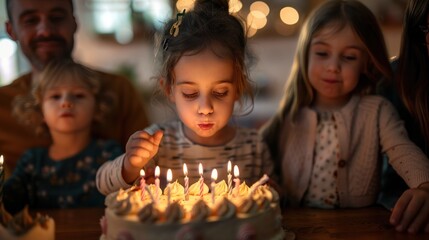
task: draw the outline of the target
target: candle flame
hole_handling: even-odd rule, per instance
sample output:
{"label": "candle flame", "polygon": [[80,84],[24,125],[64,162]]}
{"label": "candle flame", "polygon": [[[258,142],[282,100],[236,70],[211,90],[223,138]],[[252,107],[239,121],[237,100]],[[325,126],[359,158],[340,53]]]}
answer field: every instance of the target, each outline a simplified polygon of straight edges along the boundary
{"label": "candle flame", "polygon": [[185,176],[187,176],[188,172],[187,166],[185,162],[183,165],[183,171]]}
{"label": "candle flame", "polygon": [[141,177],[145,177],[145,173],[144,169],[141,169],[140,171],[140,175]]}
{"label": "candle flame", "polygon": [[169,169],[167,171],[167,182],[170,183],[171,182],[173,177],[172,176],[172,171],[173,170]]}
{"label": "candle flame", "polygon": [[211,177],[213,181],[216,181],[218,177],[218,174],[217,169],[213,169],[212,172]]}
{"label": "candle flame", "polygon": [[3,165],[4,162],[3,155],[0,155],[0,165]]}
{"label": "candle flame", "polygon": [[201,163],[199,163],[199,168],[198,166],[200,176],[204,175],[203,174],[203,167]]}
{"label": "candle flame", "polygon": [[159,177],[160,175],[160,170],[159,166],[156,166],[155,171],[155,177]]}
{"label": "candle flame", "polygon": [[237,165],[234,165],[234,175],[235,177],[239,177],[239,170]]}
{"label": "candle flame", "polygon": [[228,161],[227,170],[228,173],[231,173],[232,168],[231,161]]}

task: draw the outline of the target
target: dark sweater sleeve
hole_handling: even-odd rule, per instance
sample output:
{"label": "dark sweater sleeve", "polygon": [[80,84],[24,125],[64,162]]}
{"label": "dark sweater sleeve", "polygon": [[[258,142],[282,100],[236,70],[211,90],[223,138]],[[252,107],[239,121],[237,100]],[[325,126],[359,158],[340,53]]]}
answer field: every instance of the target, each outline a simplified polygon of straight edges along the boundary
{"label": "dark sweater sleeve", "polygon": [[30,199],[29,195],[32,188],[31,185],[31,177],[29,172],[32,172],[30,167],[33,156],[32,151],[27,151],[18,162],[17,166],[14,171],[11,177],[7,179],[4,185],[3,192],[3,203],[6,210],[11,214],[15,214],[25,207],[24,206],[30,204]]}

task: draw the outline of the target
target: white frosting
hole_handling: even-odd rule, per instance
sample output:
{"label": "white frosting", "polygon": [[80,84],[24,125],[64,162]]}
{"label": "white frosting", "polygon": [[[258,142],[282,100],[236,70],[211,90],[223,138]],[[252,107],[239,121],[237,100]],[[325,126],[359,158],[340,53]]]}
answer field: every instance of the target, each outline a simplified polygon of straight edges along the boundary
{"label": "white frosting", "polygon": [[[255,187],[253,194],[249,196],[250,188],[243,182],[235,193],[228,195],[225,181],[218,182],[215,187],[215,201],[213,205],[211,193],[207,191],[208,187],[204,185],[203,197],[194,194],[199,192],[200,187],[198,183],[191,185],[189,200],[185,200],[183,187],[176,181],[170,185],[154,203],[150,198],[141,199],[141,190],[128,191],[124,190],[112,195],[110,202],[106,210],[107,230],[107,239],[115,239],[122,236],[128,235],[136,239],[143,235],[147,239],[183,239],[191,236],[204,239],[236,239],[244,234],[256,234],[256,239],[283,239],[284,235],[281,225],[281,216],[278,210],[278,202],[272,202],[276,198],[271,189],[265,186],[259,186]],[[170,190],[170,203],[165,195]],[[118,213],[118,209],[124,210]]]}

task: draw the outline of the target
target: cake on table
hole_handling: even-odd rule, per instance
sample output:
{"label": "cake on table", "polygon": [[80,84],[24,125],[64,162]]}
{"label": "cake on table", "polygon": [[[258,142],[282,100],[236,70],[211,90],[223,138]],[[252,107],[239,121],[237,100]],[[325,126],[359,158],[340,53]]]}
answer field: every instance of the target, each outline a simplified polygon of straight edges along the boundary
{"label": "cake on table", "polygon": [[206,240],[215,239],[284,239],[285,235],[282,225],[282,219],[279,204],[279,196],[275,190],[264,184],[268,178],[265,174],[261,180],[249,187],[243,182],[232,189],[223,180],[216,184],[212,183],[210,192],[206,184],[197,181],[186,190],[179,182],[169,183],[163,192],[157,185],[135,185],[128,189],[122,189],[107,196],[105,214],[100,221],[102,232],[101,240],[120,239],[134,240],[167,239],[171,240],[178,239],[202,239]]}
{"label": "cake on table", "polygon": [[47,240],[55,240],[55,224],[53,219],[49,217],[38,214],[34,218],[29,214],[28,207],[25,207],[22,211],[12,217],[3,207],[0,210],[0,239],[5,240],[36,240],[40,239]]}

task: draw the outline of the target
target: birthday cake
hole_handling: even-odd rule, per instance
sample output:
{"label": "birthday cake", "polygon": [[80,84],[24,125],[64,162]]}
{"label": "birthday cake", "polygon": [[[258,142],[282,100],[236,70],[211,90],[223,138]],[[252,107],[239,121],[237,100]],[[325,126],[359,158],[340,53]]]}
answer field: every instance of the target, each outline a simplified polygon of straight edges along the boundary
{"label": "birthday cake", "polygon": [[50,240],[55,240],[55,223],[53,219],[47,216],[43,216],[39,214],[34,218],[29,214],[27,206],[21,212],[13,216],[6,211],[2,208],[0,211],[1,220],[0,218],[0,239],[5,240],[33,240],[37,239]]}
{"label": "birthday cake", "polygon": [[215,239],[284,239],[284,233],[281,223],[282,219],[279,206],[279,196],[275,190],[264,184],[268,178],[265,174],[260,180],[249,188],[244,182],[232,189],[228,187],[224,180],[212,185],[210,193],[208,185],[195,183],[185,191],[183,186],[177,182],[171,183],[162,191],[158,186],[151,184],[144,187],[134,186],[126,190],[122,189],[107,196],[105,214],[101,220],[102,240],[119,239],[127,239],[132,240],[143,239],[147,240],[152,239],[202,239],[206,240]]}

